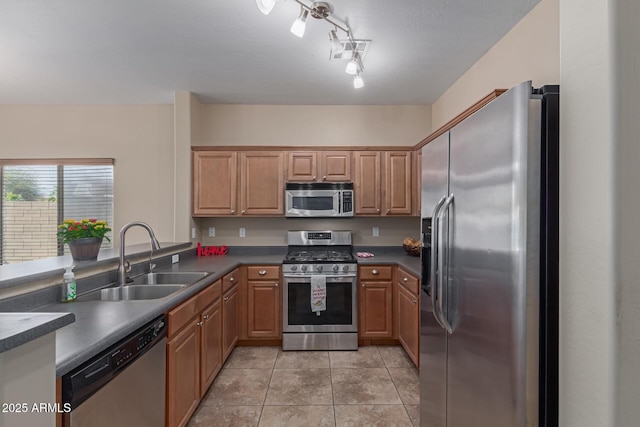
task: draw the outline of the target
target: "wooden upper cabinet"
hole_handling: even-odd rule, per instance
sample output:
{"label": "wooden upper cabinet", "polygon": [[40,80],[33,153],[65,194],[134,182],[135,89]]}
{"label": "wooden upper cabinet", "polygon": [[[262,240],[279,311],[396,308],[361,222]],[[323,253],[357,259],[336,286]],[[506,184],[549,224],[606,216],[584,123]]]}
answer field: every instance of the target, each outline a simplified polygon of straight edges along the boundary
{"label": "wooden upper cabinet", "polygon": [[422,174],[422,150],[415,151],[413,156],[414,160],[414,169],[412,174],[414,178],[413,185],[414,202],[413,209],[413,216],[421,216],[421,196]]}
{"label": "wooden upper cabinet", "polygon": [[380,152],[372,151],[366,151],[362,152],[354,152],[355,174],[354,186],[355,206],[355,215],[379,215],[381,211],[381,181],[380,158]]}
{"label": "wooden upper cabinet", "polygon": [[351,152],[347,151],[294,151],[288,152],[287,173],[287,180],[290,182],[314,182],[319,181],[336,182],[351,181]]}
{"label": "wooden upper cabinet", "polygon": [[384,215],[412,215],[412,184],[413,178],[411,173],[412,169],[412,159],[410,151],[390,151],[384,153],[384,160],[385,184],[384,189],[385,193],[384,200]]}
{"label": "wooden upper cabinet", "polygon": [[235,215],[237,207],[236,203],[237,189],[237,156],[236,152],[218,151],[193,151],[193,216],[222,215]]}
{"label": "wooden upper cabinet", "polygon": [[240,215],[284,215],[284,153],[280,151],[275,152],[269,151],[260,151],[250,152],[240,152]]}

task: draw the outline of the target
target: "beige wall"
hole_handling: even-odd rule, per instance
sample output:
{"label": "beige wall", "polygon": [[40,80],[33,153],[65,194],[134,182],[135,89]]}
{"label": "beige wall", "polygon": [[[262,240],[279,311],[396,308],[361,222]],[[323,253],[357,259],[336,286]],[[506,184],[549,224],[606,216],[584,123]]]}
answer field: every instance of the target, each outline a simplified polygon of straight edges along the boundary
{"label": "beige wall", "polygon": [[[173,241],[174,196],[173,105],[100,105],[0,105],[0,130],[2,138],[0,158],[115,158],[114,173],[114,230],[118,230],[127,222],[137,220],[148,222],[155,230],[160,241]],[[127,244],[148,241],[141,230],[133,230],[127,236]]]}
{"label": "beige wall", "polygon": [[[287,244],[286,230],[352,230],[353,245],[366,246],[396,246],[400,248],[405,237],[412,237],[419,241],[420,222],[418,218],[386,218],[323,219],[250,218],[205,218],[197,220],[202,233],[199,240],[204,245],[255,246],[281,246]],[[216,227],[216,237],[212,238],[208,237],[208,227]],[[372,237],[373,226],[379,227],[380,237]],[[239,238],[239,227],[244,227],[246,231],[246,238]]]}
{"label": "beige wall", "polygon": [[192,134],[192,145],[275,145],[279,146],[370,145],[374,146],[395,145],[410,146],[415,145],[431,132],[431,107],[423,105],[388,106],[370,105],[201,105],[200,114],[193,122],[197,127]]}
{"label": "beige wall", "polygon": [[443,94],[432,106],[432,123],[435,130],[495,89],[507,89],[523,81],[532,80],[535,87],[547,84],[558,84],[560,81],[559,0],[541,0],[539,4],[533,9]]}

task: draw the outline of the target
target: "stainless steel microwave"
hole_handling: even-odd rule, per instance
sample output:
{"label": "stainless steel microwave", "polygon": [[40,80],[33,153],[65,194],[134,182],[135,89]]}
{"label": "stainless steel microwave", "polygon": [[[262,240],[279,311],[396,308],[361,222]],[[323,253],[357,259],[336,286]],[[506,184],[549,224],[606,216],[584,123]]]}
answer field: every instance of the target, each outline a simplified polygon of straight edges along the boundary
{"label": "stainless steel microwave", "polygon": [[322,182],[318,183],[287,183],[285,193],[286,217],[352,217],[354,214],[353,183],[349,182],[339,182],[333,183]]}

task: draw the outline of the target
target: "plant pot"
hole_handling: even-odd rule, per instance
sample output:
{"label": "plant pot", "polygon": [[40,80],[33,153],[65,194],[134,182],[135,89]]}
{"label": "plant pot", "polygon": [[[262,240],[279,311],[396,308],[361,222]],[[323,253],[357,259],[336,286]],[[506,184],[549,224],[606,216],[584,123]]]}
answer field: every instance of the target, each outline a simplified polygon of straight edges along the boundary
{"label": "plant pot", "polygon": [[73,260],[77,261],[96,260],[102,243],[103,238],[97,237],[92,238],[82,238],[74,240],[68,243],[68,244]]}

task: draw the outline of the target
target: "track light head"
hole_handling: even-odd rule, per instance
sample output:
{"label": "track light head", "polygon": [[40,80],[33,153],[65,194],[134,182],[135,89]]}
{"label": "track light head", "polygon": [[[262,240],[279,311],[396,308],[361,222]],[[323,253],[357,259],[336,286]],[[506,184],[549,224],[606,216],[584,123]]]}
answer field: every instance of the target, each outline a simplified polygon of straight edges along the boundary
{"label": "track light head", "polygon": [[298,37],[303,38],[306,26],[306,21],[309,15],[309,11],[301,6],[301,11],[300,16],[296,19],[291,27],[290,31]]}
{"label": "track light head", "polygon": [[329,32],[329,36],[331,48],[331,56],[334,57],[337,55],[341,55],[344,51],[344,47],[342,43],[339,39],[337,35],[337,31],[334,29]]}
{"label": "track light head", "polygon": [[256,4],[261,13],[265,14],[263,15],[268,15],[273,9],[278,0],[256,0]]}
{"label": "track light head", "polygon": [[355,75],[357,72],[359,67],[359,63],[357,53],[354,52],[345,69],[345,72],[350,75]]}
{"label": "track light head", "polygon": [[362,77],[361,72],[357,72],[354,76],[353,83],[354,88],[357,89],[364,87],[364,81]]}

